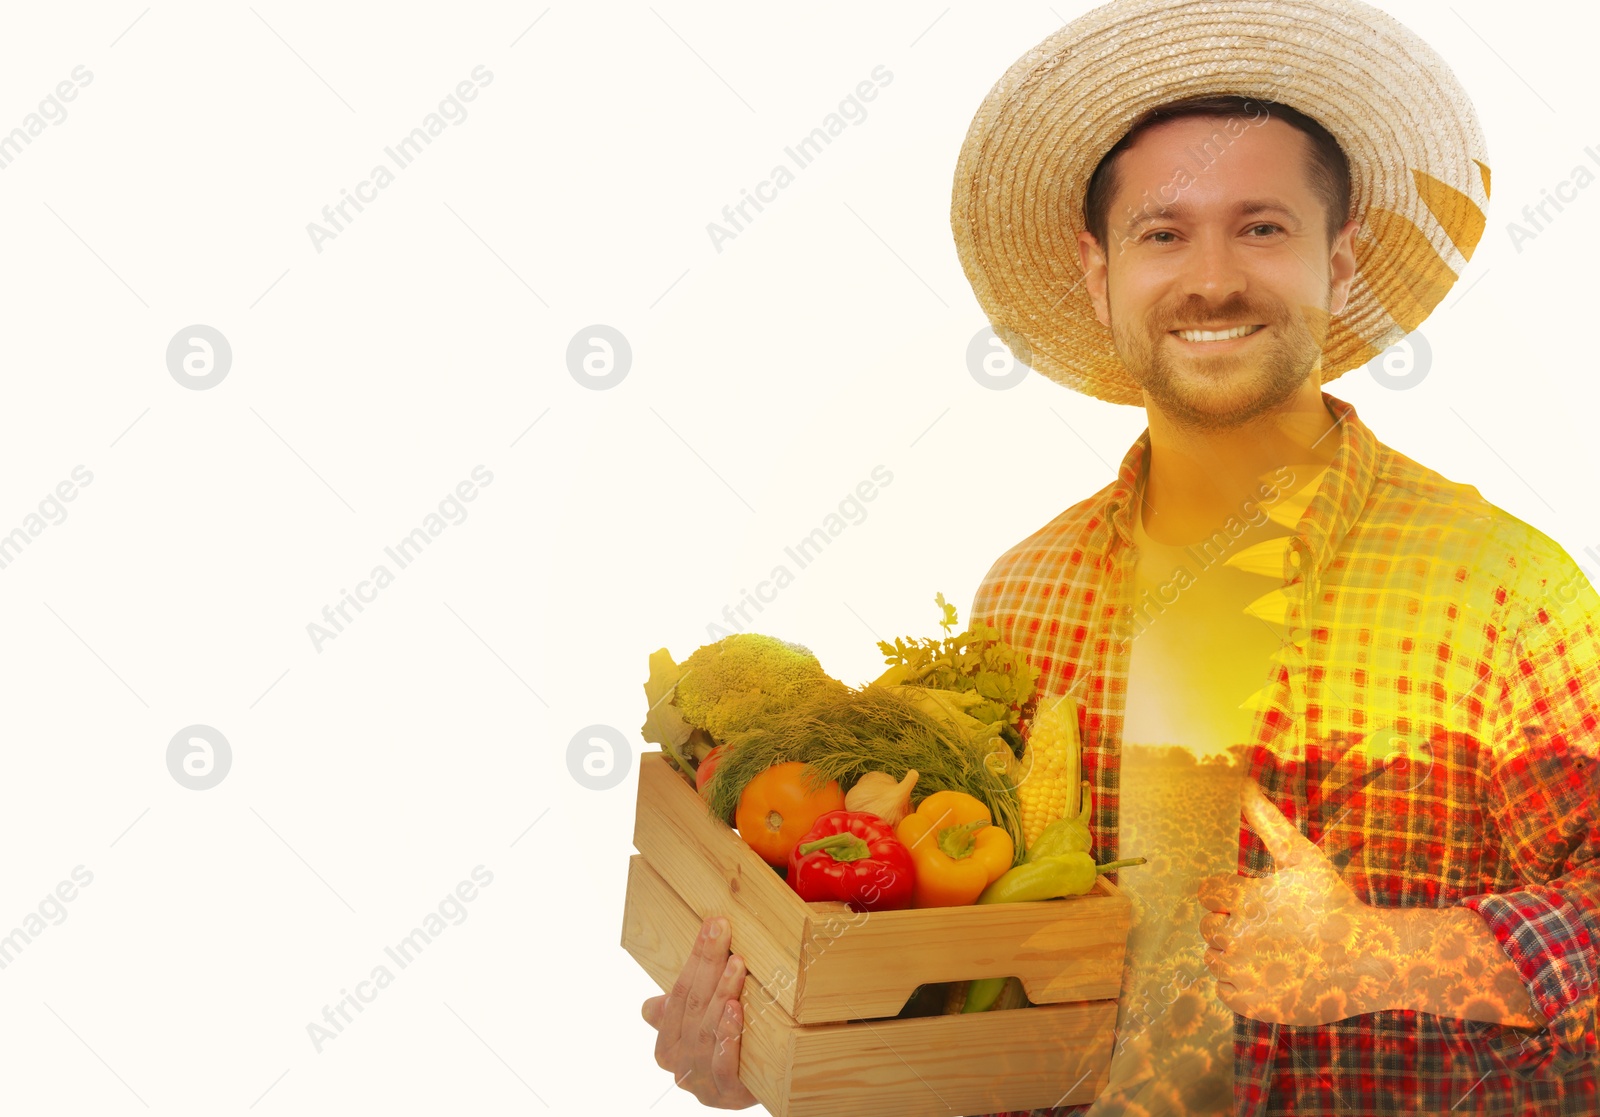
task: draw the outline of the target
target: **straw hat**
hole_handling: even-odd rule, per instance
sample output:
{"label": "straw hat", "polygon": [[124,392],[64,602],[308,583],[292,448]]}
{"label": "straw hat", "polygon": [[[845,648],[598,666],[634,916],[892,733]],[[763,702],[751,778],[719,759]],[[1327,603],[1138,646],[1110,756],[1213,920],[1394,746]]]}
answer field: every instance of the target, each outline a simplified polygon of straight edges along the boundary
{"label": "straw hat", "polygon": [[1076,250],[1087,187],[1095,166],[1143,111],[1165,102],[1202,94],[1232,94],[1286,104],[1314,118],[1336,137],[1350,162],[1352,214],[1363,222],[1353,242],[1358,268],[1346,308],[1333,319],[1322,355],[1322,383],[1363,365],[1419,325],[1456,281],[1484,231],[1490,180],[1486,147],[1473,106],[1450,70],[1430,47],[1392,17],[1357,0],[1114,0],[1068,23],[1018,59],[987,94],[969,128],[955,172],[951,220],[961,263],[996,334],[1021,362],[1069,388],[1115,403],[1142,404],[1142,395],[1115,352],[1111,332],[1096,319]]}

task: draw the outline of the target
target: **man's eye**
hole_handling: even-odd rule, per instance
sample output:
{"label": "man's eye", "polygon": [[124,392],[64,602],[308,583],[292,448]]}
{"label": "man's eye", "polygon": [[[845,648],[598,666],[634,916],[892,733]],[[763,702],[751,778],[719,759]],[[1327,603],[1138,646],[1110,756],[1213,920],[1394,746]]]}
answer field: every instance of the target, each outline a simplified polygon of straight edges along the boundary
{"label": "man's eye", "polygon": [[[1269,236],[1274,232],[1282,231],[1281,227],[1273,223],[1259,223],[1250,227],[1251,232],[1263,229],[1269,230]],[[1150,240],[1151,238],[1163,236],[1172,237],[1177,235],[1169,230],[1155,230],[1141,236],[1140,241]],[[1170,241],[1155,241],[1155,243],[1162,244],[1173,243]],[[1264,237],[1257,237],[1256,239],[1264,239]]]}

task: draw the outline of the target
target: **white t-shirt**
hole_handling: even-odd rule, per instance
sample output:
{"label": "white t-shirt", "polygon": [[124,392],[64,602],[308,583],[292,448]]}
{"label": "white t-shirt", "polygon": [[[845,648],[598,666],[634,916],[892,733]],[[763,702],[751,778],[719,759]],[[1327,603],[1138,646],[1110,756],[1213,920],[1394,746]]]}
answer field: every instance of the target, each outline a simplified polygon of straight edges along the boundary
{"label": "white t-shirt", "polygon": [[1133,903],[1110,1084],[1088,1113],[1094,1117],[1119,1115],[1135,1104],[1150,1117],[1229,1117],[1233,1112],[1233,1013],[1216,996],[1214,979],[1204,965],[1197,886],[1200,877],[1237,871],[1241,758],[1227,747],[1249,743],[1255,710],[1249,699],[1268,683],[1270,659],[1288,633],[1282,622],[1282,552],[1323,470],[1263,511],[1254,508],[1256,524],[1240,519],[1206,545],[1174,546],[1154,542],[1137,515],[1134,631],[1121,750],[1118,857],[1145,856],[1149,863],[1119,871],[1118,884]]}

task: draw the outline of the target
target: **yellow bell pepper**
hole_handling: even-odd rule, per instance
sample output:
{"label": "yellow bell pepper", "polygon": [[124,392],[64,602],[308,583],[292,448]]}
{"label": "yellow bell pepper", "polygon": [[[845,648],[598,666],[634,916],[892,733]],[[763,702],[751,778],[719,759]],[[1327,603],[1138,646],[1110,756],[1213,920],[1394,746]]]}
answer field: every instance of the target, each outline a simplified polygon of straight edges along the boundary
{"label": "yellow bell pepper", "polygon": [[987,886],[1011,868],[1015,850],[1011,835],[1002,827],[993,825],[989,808],[978,798],[960,791],[944,790],[927,795],[915,811],[905,816],[895,827],[896,836],[911,851],[916,873],[911,907],[916,908],[973,904]]}

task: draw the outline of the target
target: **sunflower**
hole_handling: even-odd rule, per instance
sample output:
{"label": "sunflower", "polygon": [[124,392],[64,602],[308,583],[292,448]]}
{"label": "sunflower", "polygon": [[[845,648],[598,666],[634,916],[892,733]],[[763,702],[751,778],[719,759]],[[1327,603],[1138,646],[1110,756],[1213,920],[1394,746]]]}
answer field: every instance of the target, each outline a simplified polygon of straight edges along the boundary
{"label": "sunflower", "polygon": [[1439,979],[1438,968],[1431,958],[1419,958],[1406,964],[1399,973],[1400,988],[1423,988],[1432,987]]}
{"label": "sunflower", "polygon": [[1328,915],[1323,921],[1318,931],[1319,936],[1324,942],[1342,945],[1349,944],[1352,940],[1352,925],[1350,919],[1342,913],[1335,912]]}
{"label": "sunflower", "polygon": [[[1349,1002],[1349,996],[1343,989],[1331,988],[1324,991],[1314,997],[1308,1007],[1313,1019],[1328,1021],[1335,1021],[1347,1018],[1352,1014]],[[1301,997],[1302,1005],[1306,998]]]}
{"label": "sunflower", "polygon": [[1356,979],[1351,990],[1351,1000],[1357,1004],[1376,1004],[1386,984],[1375,975],[1368,973],[1364,973]]}
{"label": "sunflower", "polygon": [[1500,1014],[1505,1012],[1506,1006],[1499,1000],[1480,993],[1475,993],[1464,998],[1456,1014],[1463,1019],[1471,1019],[1482,1020],[1490,1018],[1489,1013]]}
{"label": "sunflower", "polygon": [[1398,938],[1392,928],[1385,924],[1373,924],[1368,926],[1364,934],[1356,945],[1366,954],[1393,960],[1398,957],[1400,950]]}
{"label": "sunflower", "polygon": [[1176,1038],[1185,1038],[1194,1034],[1200,1027],[1206,1016],[1206,1001],[1194,988],[1181,991],[1169,1009],[1169,1033]]}
{"label": "sunflower", "polygon": [[1295,972],[1287,961],[1281,958],[1271,958],[1262,965],[1260,977],[1262,985],[1268,989],[1281,989],[1286,986]]}
{"label": "sunflower", "polygon": [[1163,1063],[1161,1076],[1164,1081],[1177,1084],[1192,1083],[1212,1070],[1213,1058],[1211,1053],[1197,1046],[1190,1044],[1181,1044],[1171,1049]]}
{"label": "sunflower", "polygon": [[1465,960],[1471,949],[1467,935],[1454,927],[1447,927],[1435,940],[1434,956],[1447,966]]}

